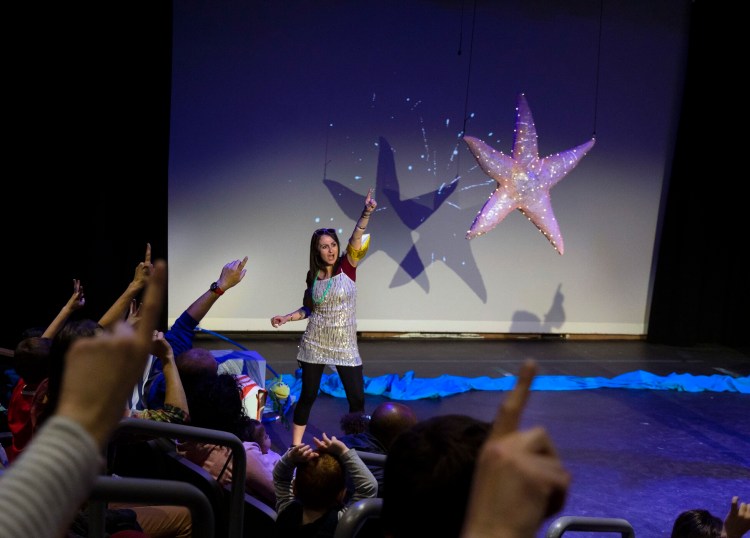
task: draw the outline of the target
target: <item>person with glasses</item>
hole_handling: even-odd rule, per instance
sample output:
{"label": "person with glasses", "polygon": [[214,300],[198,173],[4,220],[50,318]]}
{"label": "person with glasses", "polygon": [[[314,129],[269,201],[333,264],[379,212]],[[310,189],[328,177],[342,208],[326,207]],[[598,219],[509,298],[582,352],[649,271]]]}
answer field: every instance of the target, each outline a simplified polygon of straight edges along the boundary
{"label": "person with glasses", "polygon": [[294,409],[292,432],[292,445],[301,444],[311,410],[318,393],[324,368],[327,364],[338,373],[346,394],[350,413],[360,412],[364,414],[365,404],[363,368],[357,342],[356,299],[356,266],[364,258],[369,246],[369,235],[364,235],[371,215],[377,206],[372,187],[366,195],[363,212],[357,222],[342,256],[337,231],[329,227],[315,230],[310,241],[310,261],[302,307],[288,314],[272,316],[271,325],[276,328],[290,321],[308,319],[308,323],[300,342],[297,358],[302,372],[302,385],[299,399]]}

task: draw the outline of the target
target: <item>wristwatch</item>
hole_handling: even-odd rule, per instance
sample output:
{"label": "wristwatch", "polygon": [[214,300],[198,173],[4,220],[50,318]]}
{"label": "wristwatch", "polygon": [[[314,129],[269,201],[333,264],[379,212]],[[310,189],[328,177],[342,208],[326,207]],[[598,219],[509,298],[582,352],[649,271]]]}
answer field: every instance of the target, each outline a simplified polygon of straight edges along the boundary
{"label": "wristwatch", "polygon": [[213,282],[210,286],[209,290],[220,296],[224,294],[224,290],[223,290],[218,286],[217,282]]}

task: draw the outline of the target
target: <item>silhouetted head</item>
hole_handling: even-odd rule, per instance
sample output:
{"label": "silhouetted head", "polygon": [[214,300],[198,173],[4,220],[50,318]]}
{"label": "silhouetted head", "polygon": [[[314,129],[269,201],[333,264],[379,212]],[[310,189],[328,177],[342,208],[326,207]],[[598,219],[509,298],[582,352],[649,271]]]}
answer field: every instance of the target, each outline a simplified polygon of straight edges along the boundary
{"label": "silhouetted head", "polygon": [[37,415],[37,427],[56,411],[65,365],[65,357],[72,344],[78,339],[92,337],[104,331],[102,327],[98,322],[91,319],[68,320],[60,331],[53,338],[50,346],[49,359],[49,370],[48,383],[45,396],[39,399],[42,408]]}
{"label": "silhouetted head", "polygon": [[175,364],[179,372],[181,380],[185,383],[191,383],[196,379],[206,377],[216,377],[218,374],[218,362],[210,350],[198,347],[194,347],[187,350],[175,357]]}
{"label": "silhouetted head", "polygon": [[51,345],[51,339],[34,336],[23,339],[19,342],[14,351],[14,369],[27,385],[35,386],[49,376],[49,360]]}
{"label": "silhouetted head", "polygon": [[723,521],[706,510],[702,509],[693,509],[684,511],[678,515],[674,523],[670,538],[720,538],[723,525]]}
{"label": "silhouetted head", "polygon": [[405,538],[415,536],[459,536],[463,523],[477,456],[490,431],[491,424],[465,415],[441,415],[422,421],[398,436],[390,448],[385,466],[384,481],[387,486],[383,493],[383,505],[381,517],[385,531],[395,538]]}
{"label": "silhouetted head", "polygon": [[245,415],[241,397],[241,390],[234,375],[227,373],[199,378],[185,388],[191,422],[193,426],[219,430],[235,434],[239,437],[242,430],[242,425]]}
{"label": "silhouetted head", "polygon": [[243,442],[252,442],[257,443],[264,454],[267,454],[271,447],[271,441],[265,427],[261,421],[245,416],[241,421],[241,427],[238,436]]}
{"label": "silhouetted head", "polygon": [[372,435],[376,437],[388,452],[397,436],[410,429],[417,424],[418,421],[415,413],[408,405],[396,402],[384,402],[377,406],[372,413],[369,425],[369,429]]}

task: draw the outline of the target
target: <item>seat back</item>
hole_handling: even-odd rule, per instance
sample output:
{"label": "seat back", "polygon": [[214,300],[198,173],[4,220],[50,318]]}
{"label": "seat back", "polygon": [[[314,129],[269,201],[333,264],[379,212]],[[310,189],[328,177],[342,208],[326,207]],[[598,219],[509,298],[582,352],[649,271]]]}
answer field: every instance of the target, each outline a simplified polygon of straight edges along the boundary
{"label": "seat back", "polygon": [[[163,458],[164,467],[159,472],[161,478],[171,478],[173,472],[177,479],[194,485],[208,498],[216,513],[215,526],[217,537],[241,538],[244,536],[246,455],[243,444],[236,435],[223,431],[178,424],[167,423],[143,419],[125,418],[120,421],[113,437],[116,440],[131,436],[140,439],[152,438],[168,440],[148,443],[156,459]],[[167,441],[176,439],[196,441],[229,447],[233,460],[232,483],[226,490],[206,471],[185,458],[179,458],[164,446],[174,446]]]}
{"label": "seat back", "polygon": [[380,516],[382,509],[383,499],[376,497],[362,499],[354,503],[347,509],[339,520],[334,534],[334,538],[354,538],[367,525],[374,523],[379,523]]}
{"label": "seat back", "polygon": [[[223,486],[205,469],[174,450],[174,445],[169,446],[159,442],[155,450],[162,450],[163,456],[164,468],[168,476],[191,484],[204,493],[210,502],[216,518],[216,535],[235,537],[230,531],[229,523],[234,515],[230,510],[232,494],[231,485]],[[243,532],[245,536],[268,536],[272,534],[276,517],[276,512],[260,500],[244,492],[243,525]]]}
{"label": "seat back", "polygon": [[558,538],[568,531],[600,532],[613,533],[620,533],[623,538],[635,538],[635,532],[632,526],[627,520],[619,518],[587,517],[581,516],[562,516],[553,521],[546,531],[546,538]]}
{"label": "seat back", "polygon": [[224,488],[213,477],[208,471],[173,450],[166,450],[160,446],[156,446],[155,451],[162,451],[161,457],[157,456],[162,465],[165,475],[171,479],[190,484],[202,492],[208,500],[215,516],[215,533],[217,538],[229,536],[228,523],[230,519],[230,508]]}
{"label": "seat back", "polygon": [[214,538],[215,515],[209,500],[200,490],[191,484],[179,481],[138,478],[129,478],[102,476],[97,478],[89,494],[89,528],[88,537],[93,538],[105,538],[104,511],[107,502],[136,502],[166,504],[186,506],[190,510],[192,522],[192,531],[194,535],[209,538]]}

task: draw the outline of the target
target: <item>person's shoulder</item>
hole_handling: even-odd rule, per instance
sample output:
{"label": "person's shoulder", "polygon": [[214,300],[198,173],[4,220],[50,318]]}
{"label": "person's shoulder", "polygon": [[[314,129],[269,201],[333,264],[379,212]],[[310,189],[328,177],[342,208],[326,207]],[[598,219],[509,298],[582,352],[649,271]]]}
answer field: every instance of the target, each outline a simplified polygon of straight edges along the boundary
{"label": "person's shoulder", "polygon": [[253,441],[243,441],[243,445],[244,445],[246,450],[251,450],[261,452],[261,450],[260,446],[257,442]]}
{"label": "person's shoulder", "polygon": [[322,516],[316,520],[301,527],[300,537],[317,538],[333,538],[335,533],[339,518],[339,507],[334,507],[329,510]]}
{"label": "person's shoulder", "polygon": [[260,460],[263,456],[263,452],[258,443],[245,441],[244,440],[243,444],[246,454],[250,455]]}
{"label": "person's shoulder", "polygon": [[348,434],[336,437],[342,442],[350,448],[356,448],[355,444],[356,445],[360,444],[366,439],[363,433],[356,433],[352,434]]}
{"label": "person's shoulder", "polygon": [[302,520],[303,509],[301,504],[298,500],[294,499],[285,506],[281,511],[277,513],[277,518],[275,524],[277,531],[281,532],[286,531],[288,532],[298,528],[301,524]]}
{"label": "person's shoulder", "polygon": [[374,453],[385,453],[385,450],[380,442],[368,432],[361,432],[363,433],[351,434],[339,437],[338,439],[342,441],[348,448],[358,450]]}

